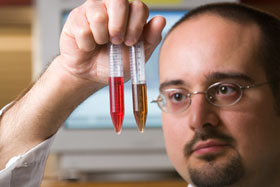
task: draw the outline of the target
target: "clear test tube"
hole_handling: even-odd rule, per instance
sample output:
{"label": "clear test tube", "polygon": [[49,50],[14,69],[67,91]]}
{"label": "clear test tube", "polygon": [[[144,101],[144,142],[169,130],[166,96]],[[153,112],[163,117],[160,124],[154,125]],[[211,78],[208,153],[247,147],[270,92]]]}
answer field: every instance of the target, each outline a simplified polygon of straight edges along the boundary
{"label": "clear test tube", "polygon": [[110,43],[108,44],[109,54],[109,73],[110,73],[109,77],[110,107],[110,111],[111,117],[115,130],[116,133],[120,134],[122,126],[124,115],[124,87],[123,68],[122,47],[122,45],[117,45]]}
{"label": "clear test tube", "polygon": [[147,110],[147,93],[146,82],[145,65],[145,61],[144,46],[143,41],[139,41],[139,42],[129,48],[130,64],[131,79],[132,85],[133,107],[134,116],[139,130],[140,132],[144,132],[145,124],[146,124]]}

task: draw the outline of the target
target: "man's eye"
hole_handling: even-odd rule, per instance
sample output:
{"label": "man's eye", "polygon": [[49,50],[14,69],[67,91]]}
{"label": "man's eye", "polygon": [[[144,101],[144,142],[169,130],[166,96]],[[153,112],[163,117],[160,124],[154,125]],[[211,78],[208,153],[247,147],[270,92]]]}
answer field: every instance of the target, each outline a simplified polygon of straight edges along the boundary
{"label": "man's eye", "polygon": [[173,93],[169,95],[169,100],[174,103],[178,103],[184,101],[187,97],[187,96],[181,93]]}
{"label": "man's eye", "polygon": [[223,85],[219,85],[216,89],[216,95],[221,95],[225,96],[235,94],[238,92],[238,88],[234,85],[228,84],[221,84]]}

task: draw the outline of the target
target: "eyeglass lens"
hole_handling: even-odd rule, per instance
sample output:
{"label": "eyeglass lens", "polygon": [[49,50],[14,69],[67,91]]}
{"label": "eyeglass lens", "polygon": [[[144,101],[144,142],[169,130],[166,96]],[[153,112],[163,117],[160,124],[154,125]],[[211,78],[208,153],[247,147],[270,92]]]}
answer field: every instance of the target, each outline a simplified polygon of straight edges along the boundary
{"label": "eyeglass lens", "polygon": [[218,83],[209,87],[206,93],[207,93],[207,96],[206,96],[209,102],[217,106],[226,106],[231,105],[235,103],[240,99],[242,94],[242,90],[240,86],[236,84],[232,83]]}

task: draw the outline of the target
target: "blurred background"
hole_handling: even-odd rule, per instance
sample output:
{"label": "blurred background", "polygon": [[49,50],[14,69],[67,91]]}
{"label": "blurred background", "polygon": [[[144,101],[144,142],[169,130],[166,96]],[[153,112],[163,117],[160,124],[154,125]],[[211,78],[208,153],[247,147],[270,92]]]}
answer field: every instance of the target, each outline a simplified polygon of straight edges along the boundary
{"label": "blurred background", "polygon": [[[36,76],[38,76],[38,72],[36,72],[36,53],[34,56],[38,42],[38,38],[34,36],[34,21],[38,15],[38,9],[36,6],[36,2],[31,0],[0,0],[0,86],[0,108],[1,108],[10,102],[26,88],[30,85]],[[61,169],[60,166],[61,158],[57,155],[62,154],[56,150],[50,155],[47,166],[44,180],[41,187],[64,186],[110,186],[114,187],[121,186],[159,186],[163,187],[166,186],[186,186],[186,183],[177,175],[172,172],[160,178],[149,179],[145,180],[145,177],[140,179],[136,177],[135,180],[124,179],[118,180],[103,178],[99,179],[98,182],[94,182],[85,177],[74,172],[73,175],[68,173],[67,177],[66,177],[60,173]],[[280,17],[280,0],[241,0],[241,2],[269,12],[279,17]],[[163,1],[166,7],[173,3],[180,3],[180,0],[173,1],[169,0],[160,1],[154,0],[146,0],[145,2],[153,7],[162,6],[160,5]],[[52,12],[52,8],[46,11]]]}

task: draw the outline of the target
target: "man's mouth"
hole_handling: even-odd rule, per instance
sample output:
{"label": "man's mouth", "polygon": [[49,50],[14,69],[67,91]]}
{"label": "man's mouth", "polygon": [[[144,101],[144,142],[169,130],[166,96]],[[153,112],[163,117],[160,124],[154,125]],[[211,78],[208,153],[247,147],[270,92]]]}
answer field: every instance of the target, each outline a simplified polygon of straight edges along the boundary
{"label": "man's mouth", "polygon": [[229,145],[226,143],[218,140],[210,139],[206,140],[208,141],[200,141],[193,146],[192,153],[197,154],[203,156],[201,155],[210,154],[215,154],[220,152],[227,148]]}

